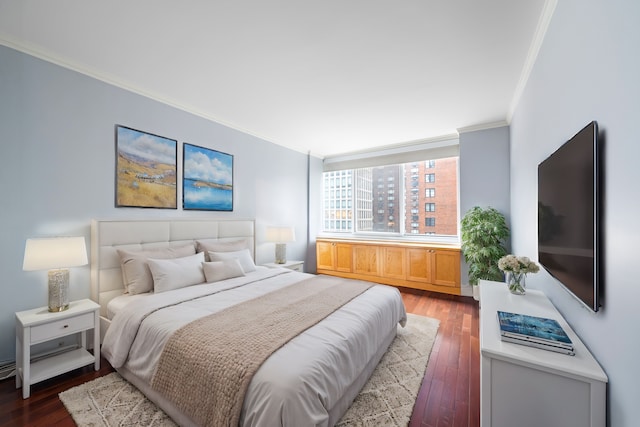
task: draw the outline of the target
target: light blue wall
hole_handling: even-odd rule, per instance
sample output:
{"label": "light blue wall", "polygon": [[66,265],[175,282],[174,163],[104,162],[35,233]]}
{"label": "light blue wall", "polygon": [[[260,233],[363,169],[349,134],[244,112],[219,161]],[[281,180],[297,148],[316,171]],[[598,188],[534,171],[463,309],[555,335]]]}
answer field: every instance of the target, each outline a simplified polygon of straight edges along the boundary
{"label": "light blue wall", "polygon": [[636,254],[640,237],[640,201],[636,185],[640,178],[640,132],[640,2],[621,0],[560,0],[558,4],[531,75],[511,124],[511,219],[513,231],[512,243],[515,253],[535,257],[537,253],[537,165],[569,138],[592,120],[597,120],[605,136],[604,249],[605,280],[604,305],[601,311],[595,314],[584,308],[546,272],[530,275],[527,284],[545,292],[590,349],[609,377],[608,400],[608,425],[616,427],[636,427],[640,419],[640,408],[638,404],[640,371],[639,356],[640,292]]}
{"label": "light blue wall", "polygon": [[[509,150],[509,127],[505,126],[490,129],[461,133],[459,137],[460,151],[460,218],[468,211],[475,206],[492,207],[505,215],[508,225],[510,217]],[[462,285],[468,285],[468,265],[462,260],[461,275],[461,281]]]}
{"label": "light blue wall", "polygon": [[306,263],[307,271],[311,273],[316,273],[316,237],[320,234],[322,226],[322,183],[323,167],[322,162],[310,162],[309,191],[309,234]]}
{"label": "light blue wall", "polygon": [[[94,79],[4,47],[0,45],[0,141],[2,145],[2,164],[0,168],[0,189],[2,196],[0,253],[2,276],[0,284],[0,364],[15,360],[14,312],[47,305],[46,271],[30,272],[21,271],[26,238],[61,235],[84,235],[89,247],[90,223],[91,218],[205,217],[255,219],[257,235],[256,262],[261,263],[273,261],[274,245],[262,242],[266,225],[295,225],[297,241],[288,245],[288,259],[305,259],[307,247],[307,155],[298,153]],[[114,124],[120,124],[178,140],[178,165],[182,164],[182,143],[186,142],[214,149],[234,155],[234,212],[218,212],[124,208],[114,208],[115,156]],[[72,299],[89,298],[89,266],[71,269],[70,290]],[[311,157],[310,166],[317,170],[321,165],[320,159]],[[181,206],[181,185],[177,206]]]}

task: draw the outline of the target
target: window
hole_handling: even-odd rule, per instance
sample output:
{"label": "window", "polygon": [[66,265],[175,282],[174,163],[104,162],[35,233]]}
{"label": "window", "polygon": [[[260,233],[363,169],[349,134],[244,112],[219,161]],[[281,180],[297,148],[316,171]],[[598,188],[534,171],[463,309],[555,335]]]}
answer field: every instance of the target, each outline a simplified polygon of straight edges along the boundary
{"label": "window", "polygon": [[[414,161],[410,163],[325,172],[323,176],[322,204],[323,232],[346,233],[388,233],[411,236],[422,235],[457,236],[458,214],[458,156],[427,161]],[[436,170],[439,177],[436,183]],[[436,202],[439,206],[436,213]]]}

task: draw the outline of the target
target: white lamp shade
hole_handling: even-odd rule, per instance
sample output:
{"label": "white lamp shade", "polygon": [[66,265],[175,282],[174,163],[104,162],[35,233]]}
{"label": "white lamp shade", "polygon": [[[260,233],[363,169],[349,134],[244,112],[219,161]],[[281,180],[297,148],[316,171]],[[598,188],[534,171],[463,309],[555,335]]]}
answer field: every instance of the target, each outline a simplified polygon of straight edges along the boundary
{"label": "white lamp shade", "polygon": [[266,232],[266,238],[268,242],[283,243],[291,242],[295,241],[295,232],[293,227],[267,227]]}
{"label": "white lamp shade", "polygon": [[84,237],[57,237],[53,238],[49,238],[27,239],[25,247],[23,266],[24,271],[43,270],[80,266],[88,264],[87,252]]}

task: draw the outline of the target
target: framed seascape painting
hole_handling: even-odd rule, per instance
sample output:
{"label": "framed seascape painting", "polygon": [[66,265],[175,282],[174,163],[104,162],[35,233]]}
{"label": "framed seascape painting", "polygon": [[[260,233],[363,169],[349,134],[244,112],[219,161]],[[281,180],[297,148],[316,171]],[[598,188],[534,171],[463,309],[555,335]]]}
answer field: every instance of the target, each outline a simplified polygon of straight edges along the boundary
{"label": "framed seascape painting", "polygon": [[177,141],[156,135],[122,126],[116,124],[116,207],[131,207],[177,209]]}
{"label": "framed seascape painting", "polygon": [[233,211],[233,159],[232,155],[186,143],[183,143],[183,210],[200,210]]}

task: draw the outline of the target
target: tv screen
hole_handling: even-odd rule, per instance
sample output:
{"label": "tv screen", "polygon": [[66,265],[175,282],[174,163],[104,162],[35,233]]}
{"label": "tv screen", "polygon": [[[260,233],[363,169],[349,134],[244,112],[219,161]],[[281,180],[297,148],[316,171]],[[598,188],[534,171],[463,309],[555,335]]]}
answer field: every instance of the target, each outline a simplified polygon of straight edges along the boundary
{"label": "tv screen", "polygon": [[600,205],[598,126],[595,121],[590,123],[564,144],[538,166],[538,257],[540,264],[572,294],[592,311],[598,311],[600,304],[599,299],[600,275],[599,262],[599,227]]}

